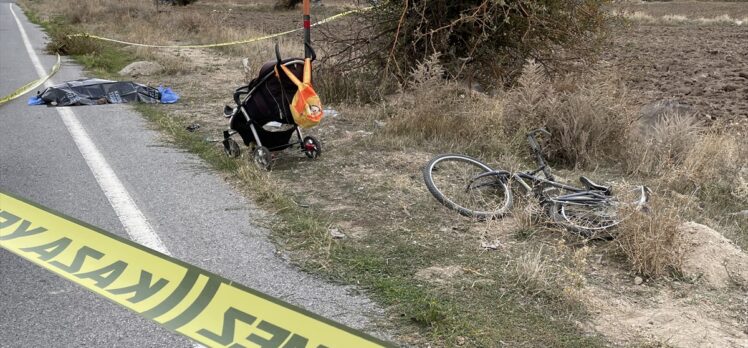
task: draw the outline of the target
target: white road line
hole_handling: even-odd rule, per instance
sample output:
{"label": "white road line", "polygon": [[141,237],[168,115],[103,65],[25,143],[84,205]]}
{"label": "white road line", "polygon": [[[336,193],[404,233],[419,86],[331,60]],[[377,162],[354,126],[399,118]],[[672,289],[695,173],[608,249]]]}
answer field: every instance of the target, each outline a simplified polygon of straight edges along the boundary
{"label": "white road line", "polygon": [[[153,229],[109,164],[90,138],[72,110],[66,107],[56,107],[55,109],[62,119],[83,157],[127,232],[132,240],[140,244],[167,255],[172,255]],[[25,29],[13,10],[13,6],[11,2],[10,10],[20,31],[25,47],[37,73],[40,77],[47,76],[45,71],[27,36]],[[206,348],[198,343],[193,343],[192,348]],[[45,81],[45,87],[53,86],[52,80]]]}
{"label": "white road line", "polygon": [[[85,130],[71,109],[66,107],[55,107],[57,111],[98,183],[132,240],[138,243],[165,254],[171,255],[166,247],[144,216],[124,186]],[[46,76],[46,72],[30,42],[23,26],[13,9],[14,4],[10,3],[10,10],[15,20],[23,40],[25,47],[37,73],[41,77]],[[48,80],[45,84],[46,87],[53,86],[52,80]]]}

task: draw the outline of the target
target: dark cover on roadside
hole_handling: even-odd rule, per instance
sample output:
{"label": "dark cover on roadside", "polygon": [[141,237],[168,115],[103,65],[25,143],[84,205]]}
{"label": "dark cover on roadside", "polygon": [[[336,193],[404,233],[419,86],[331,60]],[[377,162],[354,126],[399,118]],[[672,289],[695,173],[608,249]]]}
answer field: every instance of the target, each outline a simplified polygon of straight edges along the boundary
{"label": "dark cover on roadside", "polygon": [[39,97],[46,105],[59,106],[91,105],[106,104],[114,104],[134,102],[153,103],[160,103],[161,95],[158,89],[139,84],[129,81],[122,82],[99,79],[82,79],[67,82],[50,87],[40,93]]}

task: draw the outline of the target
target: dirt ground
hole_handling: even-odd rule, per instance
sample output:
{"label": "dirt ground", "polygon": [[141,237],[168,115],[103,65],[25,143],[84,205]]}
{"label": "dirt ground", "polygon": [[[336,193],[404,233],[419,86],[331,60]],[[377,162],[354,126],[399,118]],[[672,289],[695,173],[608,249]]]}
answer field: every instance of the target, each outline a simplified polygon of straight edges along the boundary
{"label": "dirt ground", "polygon": [[[678,101],[689,105],[704,117],[727,127],[739,127],[745,130],[748,123],[748,43],[748,26],[654,25],[634,22],[614,38],[612,47],[605,53],[605,59],[609,60],[625,74],[629,86],[638,97],[642,105],[662,100]],[[657,12],[663,11],[662,6],[656,6]],[[648,6],[640,6],[640,10],[647,10]],[[694,3],[685,5],[694,9]],[[671,4],[669,8],[678,8]]]}
{"label": "dirt ground", "polygon": [[[490,224],[472,222],[445,210],[427,193],[419,168],[440,149],[414,147],[405,142],[383,139],[386,121],[371,117],[371,106],[332,105],[321,126],[311,131],[323,140],[325,153],[319,161],[311,161],[298,152],[281,152],[270,175],[299,205],[325,216],[331,227],[345,236],[343,241],[430,257],[407,265],[395,265],[402,273],[419,279],[439,278],[434,292],[462,306],[465,317],[495,324],[497,316],[486,310],[505,296],[505,289],[516,283],[503,283],[497,270],[512,263],[503,257],[521,256],[526,251],[553,247],[560,235],[523,235],[521,215]],[[594,244],[584,266],[579,269],[585,282],[577,291],[591,317],[570,318],[584,331],[605,337],[613,345],[641,345],[685,347],[748,347],[748,284],[739,271],[722,275],[724,286],[709,284],[709,268],[724,270],[725,259],[701,257],[703,252],[715,254],[727,252],[745,262],[745,253],[710,232],[703,232],[701,242],[713,242],[713,249],[692,249],[692,258],[709,267],[697,268],[681,279],[637,282],[636,275],[623,267],[616,255],[608,255],[605,246]],[[748,25],[675,25],[632,21],[629,26],[614,33],[612,45],[603,58],[623,73],[628,87],[642,106],[664,99],[686,103],[716,127],[748,130]],[[199,122],[207,137],[218,138],[227,125],[221,114],[224,104],[231,104],[231,93],[254,75],[243,70],[240,56],[221,50],[189,49],[148,52],[155,58],[181,65],[177,73],[142,78],[140,82],[154,84],[165,81],[184,97],[179,103],[169,106],[169,115],[185,126]],[[202,0],[182,10],[204,14],[220,12],[226,25],[246,27],[259,32],[272,33],[300,26],[298,11],[271,12],[273,0],[246,3],[226,0]],[[726,14],[734,18],[748,17],[748,3],[669,2],[629,4],[631,9],[657,17],[667,15],[714,17]],[[494,337],[483,327],[468,327],[475,338],[459,336],[441,345],[491,346],[486,340]],[[361,4],[356,1],[323,1],[324,6],[313,9],[318,19]],[[432,335],[410,331],[397,339],[414,346],[430,346]],[[518,339],[506,345],[525,346],[542,333],[527,333],[527,340]],[[536,302],[522,298],[523,311],[541,306]],[[409,324],[408,317],[394,309],[392,318]],[[261,61],[251,61],[250,66],[258,66]]]}
{"label": "dirt ground", "polygon": [[699,18],[697,17],[712,18],[727,15],[733,18],[743,18],[748,16],[748,9],[743,1],[722,2],[716,1],[668,1],[654,2],[632,1],[624,5],[626,9],[633,12],[640,11],[650,15],[658,17],[670,15],[679,15],[691,18]]}

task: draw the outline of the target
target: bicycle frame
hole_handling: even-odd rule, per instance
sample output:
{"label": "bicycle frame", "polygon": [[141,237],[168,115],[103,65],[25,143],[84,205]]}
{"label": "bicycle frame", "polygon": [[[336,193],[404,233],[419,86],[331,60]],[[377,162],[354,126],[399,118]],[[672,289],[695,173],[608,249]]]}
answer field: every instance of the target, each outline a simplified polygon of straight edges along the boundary
{"label": "bicycle frame", "polygon": [[[569,204],[594,205],[609,200],[611,196],[602,191],[580,188],[565,184],[555,181],[555,177],[551,174],[550,169],[542,155],[541,148],[534,135],[538,133],[551,134],[546,130],[542,128],[531,131],[527,134],[528,141],[538,164],[539,168],[533,171],[512,173],[505,171],[495,171],[484,173],[471,180],[468,189],[474,181],[486,176],[494,175],[505,181],[511,179],[518,183],[524,190],[527,195],[534,192],[538,195],[540,200],[544,202],[563,202]],[[553,197],[547,197],[541,192],[537,192],[536,187],[548,187],[549,186],[564,190],[572,193]],[[541,171],[546,178],[538,176]]]}
{"label": "bicycle frame", "polygon": [[[528,141],[538,164],[539,168],[533,171],[512,173],[504,170],[494,170],[480,174],[471,179],[465,188],[466,192],[479,187],[493,185],[490,181],[479,185],[473,185],[479,180],[486,177],[493,176],[507,184],[511,180],[519,184],[527,195],[535,193],[537,197],[543,204],[548,203],[561,203],[569,205],[583,205],[588,206],[597,205],[615,200],[609,192],[595,189],[585,188],[581,188],[557,182],[551,173],[550,169],[542,155],[541,148],[534,135],[538,133],[550,134],[546,129],[537,129],[528,133]],[[553,187],[569,192],[566,194],[554,196],[548,196],[544,191],[539,191],[538,188],[546,188]],[[642,197],[646,197],[647,192],[645,187]],[[537,175],[542,172],[544,177]]]}

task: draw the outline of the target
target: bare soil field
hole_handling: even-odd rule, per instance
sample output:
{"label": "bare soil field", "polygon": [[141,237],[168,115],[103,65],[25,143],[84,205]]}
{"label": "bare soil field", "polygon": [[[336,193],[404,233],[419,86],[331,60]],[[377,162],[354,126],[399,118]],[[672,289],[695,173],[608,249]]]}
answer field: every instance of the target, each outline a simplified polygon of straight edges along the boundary
{"label": "bare soil field", "polygon": [[748,16],[748,10],[744,1],[723,2],[715,1],[679,1],[647,2],[637,1],[624,4],[626,10],[635,12],[638,11],[657,17],[668,16],[685,16],[691,18],[713,18],[728,15],[733,18],[743,18]]}
{"label": "bare soil field", "polygon": [[[748,41],[748,23],[741,25],[672,25],[665,23],[647,23],[633,19],[628,28],[622,29],[613,39],[613,43],[604,56],[625,73],[627,84],[639,97],[642,105],[661,100],[670,100],[682,102],[691,106],[706,119],[715,120],[723,126],[745,128],[748,121]],[[676,14],[697,18],[710,18],[728,15],[734,18],[742,18],[748,14],[748,6],[744,3],[700,3],[692,2],[682,3],[668,2],[631,5],[633,10],[657,17]]]}
{"label": "bare soil field", "polygon": [[[532,162],[523,143],[476,144],[468,139],[458,143],[418,136],[418,130],[429,130],[430,115],[442,107],[458,104],[452,115],[460,121],[445,127],[457,131],[470,116],[488,114],[504,122],[502,114],[515,100],[505,95],[491,96],[438,83],[423,91],[403,91],[378,102],[326,104],[326,117],[320,126],[309,131],[323,140],[323,157],[314,161],[295,151],[278,152],[270,173],[256,171],[245,148],[242,157],[225,164],[219,143],[204,157],[215,164],[235,186],[277,217],[264,222],[273,229],[277,243],[299,267],[337,282],[354,285],[387,308],[388,318],[379,318],[402,347],[513,347],[560,346],[748,347],[748,257],[742,249],[748,247],[748,217],[734,213],[748,206],[748,164],[739,149],[718,149],[716,153],[734,151],[742,171],[728,174],[744,186],[702,197],[697,175],[682,180],[685,190],[670,189],[669,174],[633,175],[615,164],[584,169],[569,167],[558,169],[559,179],[573,183],[580,174],[603,179],[617,187],[643,182],[652,186],[662,202],[677,208],[678,256],[685,260],[680,270],[663,276],[645,275],[635,269],[618,241],[588,241],[546,222],[536,202],[518,196],[511,216],[499,220],[477,221],[460,216],[436,203],[424,185],[420,168],[438,152],[468,153],[504,169],[528,168]],[[748,121],[748,25],[647,23],[634,21],[614,31],[610,47],[604,54],[605,66],[619,75],[634,109],[667,99],[685,104],[711,125],[699,134],[727,134],[745,149]],[[139,83],[170,85],[184,97],[178,104],[143,109],[170,138],[191,137],[183,128],[196,122],[202,126],[190,142],[218,138],[227,125],[220,111],[231,102],[232,91],[255,76],[257,67],[273,57],[271,40],[240,47],[219,49],[121,49],[141,60],[154,60],[166,66],[164,73],[137,78]],[[74,28],[116,38],[165,43],[219,42],[288,30],[300,26],[300,11],[273,11],[271,0],[248,3],[223,0],[201,0],[188,7],[167,9],[161,13],[141,9],[139,15],[122,17],[150,30],[119,30],[83,19]],[[670,2],[627,5],[651,16],[680,15],[743,17],[748,14],[748,3]],[[324,6],[313,8],[314,21],[361,5],[355,1],[323,1]],[[59,6],[58,1],[26,1],[22,2],[42,18],[51,18]],[[293,34],[279,40],[284,53],[301,54],[300,36]],[[459,133],[457,138],[487,139],[493,123]],[[152,40],[146,33],[155,29],[147,22],[178,29],[172,36]],[[429,100],[429,94],[448,95],[447,101]],[[663,226],[654,221],[648,226],[653,234]],[[249,58],[249,73],[242,66],[242,58]],[[694,164],[692,172],[707,172]],[[123,78],[110,71],[108,77]]]}

